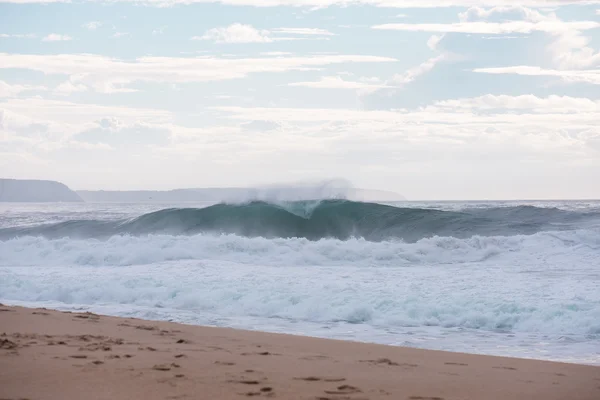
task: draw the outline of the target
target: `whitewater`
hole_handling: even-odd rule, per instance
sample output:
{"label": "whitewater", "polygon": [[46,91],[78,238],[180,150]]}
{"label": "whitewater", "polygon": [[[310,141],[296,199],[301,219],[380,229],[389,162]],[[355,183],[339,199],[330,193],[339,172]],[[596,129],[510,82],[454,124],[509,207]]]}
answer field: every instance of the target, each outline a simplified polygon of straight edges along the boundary
{"label": "whitewater", "polygon": [[286,333],[434,349],[555,360],[600,365],[600,201],[512,202],[405,202],[378,204],[333,200],[281,203],[258,201],[235,204],[44,204],[0,203],[0,303],[44,307],[66,310],[88,310],[105,314]]}

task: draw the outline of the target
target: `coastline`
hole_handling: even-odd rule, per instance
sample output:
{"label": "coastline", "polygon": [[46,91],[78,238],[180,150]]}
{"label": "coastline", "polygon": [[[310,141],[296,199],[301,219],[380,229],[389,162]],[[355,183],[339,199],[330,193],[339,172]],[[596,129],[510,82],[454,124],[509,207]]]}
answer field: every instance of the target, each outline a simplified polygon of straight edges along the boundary
{"label": "coastline", "polygon": [[89,313],[73,313],[2,305],[0,309],[0,398],[5,399],[155,399],[233,399],[249,397],[270,397],[284,399],[359,400],[370,399],[445,400],[496,399],[548,399],[594,400],[600,398],[600,367],[556,362],[448,352],[298,336],[106,316]]}

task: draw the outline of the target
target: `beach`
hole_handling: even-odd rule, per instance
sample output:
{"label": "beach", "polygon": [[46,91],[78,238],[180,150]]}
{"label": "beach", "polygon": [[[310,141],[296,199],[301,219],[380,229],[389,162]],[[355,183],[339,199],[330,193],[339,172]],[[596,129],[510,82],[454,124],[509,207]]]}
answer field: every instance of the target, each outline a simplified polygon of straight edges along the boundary
{"label": "beach", "polygon": [[445,400],[498,399],[542,399],[597,400],[600,396],[600,368],[595,366],[428,350],[222,328],[199,326],[42,309],[2,306],[0,310],[0,399],[114,399],[233,399],[249,397],[288,399],[354,400],[369,399]]}

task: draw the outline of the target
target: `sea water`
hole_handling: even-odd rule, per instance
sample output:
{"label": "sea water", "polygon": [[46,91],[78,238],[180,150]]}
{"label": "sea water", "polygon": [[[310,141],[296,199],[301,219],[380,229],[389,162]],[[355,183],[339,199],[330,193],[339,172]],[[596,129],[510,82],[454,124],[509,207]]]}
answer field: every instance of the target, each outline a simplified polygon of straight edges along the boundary
{"label": "sea water", "polygon": [[600,365],[600,202],[403,202],[384,205],[335,200],[286,203],[249,202],[242,204],[105,204],[83,203],[42,204],[0,203],[0,303],[47,307],[65,310],[86,310],[113,315],[296,334],[433,349],[554,360]]}

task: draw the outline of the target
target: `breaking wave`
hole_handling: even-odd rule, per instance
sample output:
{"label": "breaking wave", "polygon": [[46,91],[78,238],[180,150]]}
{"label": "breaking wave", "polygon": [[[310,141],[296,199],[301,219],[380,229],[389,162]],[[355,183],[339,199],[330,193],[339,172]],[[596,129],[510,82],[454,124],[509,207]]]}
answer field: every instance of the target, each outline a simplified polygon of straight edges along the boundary
{"label": "breaking wave", "polygon": [[407,242],[415,242],[424,238],[439,236],[459,238],[467,238],[475,236],[500,236],[529,235],[545,231],[559,231],[600,227],[600,210],[575,211],[529,206],[506,207],[452,211],[418,208],[403,208],[387,205],[339,200],[293,202],[277,204],[258,201],[241,204],[219,204],[204,208],[166,209],[146,214],[132,219],[116,221],[90,220],[76,220],[44,225],[0,229],[0,239],[5,240],[25,236],[39,236],[49,238],[107,238],[117,235],[128,235],[137,236],[153,234],[180,235],[193,235],[201,233],[233,234],[248,237],[283,238],[304,238],[311,240],[330,238],[345,240],[355,237],[373,241],[400,239]]}

